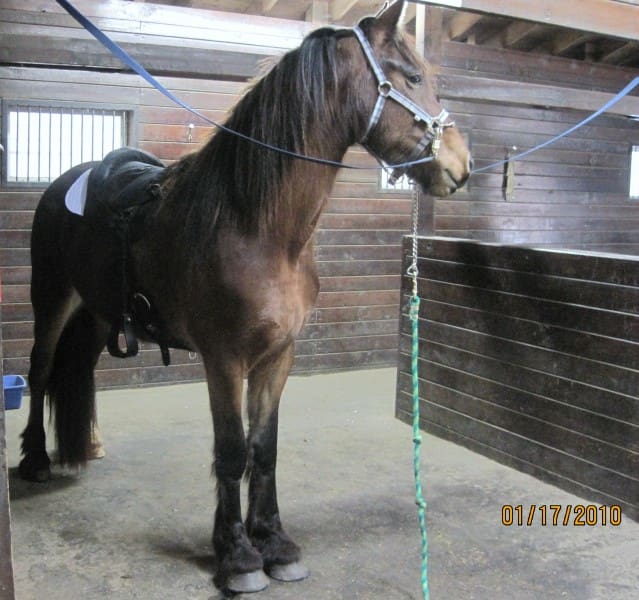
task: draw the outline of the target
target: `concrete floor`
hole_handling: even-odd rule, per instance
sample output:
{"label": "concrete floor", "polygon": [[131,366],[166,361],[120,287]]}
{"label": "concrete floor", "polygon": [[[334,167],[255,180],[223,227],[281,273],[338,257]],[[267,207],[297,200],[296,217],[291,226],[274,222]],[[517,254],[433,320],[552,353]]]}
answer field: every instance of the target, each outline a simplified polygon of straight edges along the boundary
{"label": "concrete floor", "polygon": [[[100,420],[107,448],[107,458],[92,463],[82,475],[59,473],[49,484],[27,484],[17,479],[15,468],[19,459],[19,434],[26,420],[27,408],[7,413],[15,569],[18,600],[167,599],[218,599],[222,595],[213,587],[214,559],[210,544],[215,487],[210,475],[212,436],[205,385],[193,384],[142,390],[105,392],[99,395]],[[312,577],[297,584],[274,583],[255,599],[344,599],[383,600],[421,598],[419,579],[419,538],[412,479],[411,429],[393,418],[395,375],[394,369],[289,379],[281,412],[279,467],[280,509],[289,532],[301,545]],[[531,527],[502,526],[501,505],[579,504],[585,501],[435,437],[424,437],[423,471],[428,507],[431,597],[435,600],[537,600],[541,599],[628,600],[639,597],[639,524],[624,518],[620,527],[542,526],[538,520]]]}

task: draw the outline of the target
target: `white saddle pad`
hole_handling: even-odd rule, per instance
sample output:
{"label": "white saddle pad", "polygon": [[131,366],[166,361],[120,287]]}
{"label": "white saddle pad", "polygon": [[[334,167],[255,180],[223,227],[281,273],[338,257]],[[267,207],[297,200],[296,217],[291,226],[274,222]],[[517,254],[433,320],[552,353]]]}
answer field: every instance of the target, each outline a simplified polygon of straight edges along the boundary
{"label": "white saddle pad", "polygon": [[91,168],[79,176],[67,191],[65,198],[65,204],[68,210],[73,213],[82,216],[85,209],[88,179],[91,172]]}

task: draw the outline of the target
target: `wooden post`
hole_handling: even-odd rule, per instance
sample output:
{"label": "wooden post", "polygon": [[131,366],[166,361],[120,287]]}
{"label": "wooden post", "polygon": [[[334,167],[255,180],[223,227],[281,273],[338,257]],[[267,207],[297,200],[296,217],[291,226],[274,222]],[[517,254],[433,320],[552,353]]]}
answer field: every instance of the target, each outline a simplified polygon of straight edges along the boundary
{"label": "wooden post", "polygon": [[[8,465],[6,448],[4,394],[3,387],[0,385],[0,597],[4,600],[15,600],[14,587],[11,542],[11,535],[9,501],[8,484]],[[2,332],[0,327],[0,378],[3,374]],[[1,292],[1,282],[0,285],[0,325],[2,321]]]}
{"label": "wooden post", "polygon": [[305,20],[316,25],[323,25],[329,23],[329,5],[328,0],[313,0],[306,13]]}
{"label": "wooden post", "polygon": [[[443,34],[443,9],[436,7],[426,7],[422,5],[421,8],[425,10],[425,14],[422,19],[424,30],[424,56],[431,64],[436,74],[439,72],[442,58]],[[419,22],[419,12],[417,12],[418,18],[417,24]]]}
{"label": "wooden post", "polygon": [[425,57],[425,36],[426,14],[426,7],[423,5],[417,5],[415,8],[416,12],[415,21],[415,33],[416,51],[421,57]]}

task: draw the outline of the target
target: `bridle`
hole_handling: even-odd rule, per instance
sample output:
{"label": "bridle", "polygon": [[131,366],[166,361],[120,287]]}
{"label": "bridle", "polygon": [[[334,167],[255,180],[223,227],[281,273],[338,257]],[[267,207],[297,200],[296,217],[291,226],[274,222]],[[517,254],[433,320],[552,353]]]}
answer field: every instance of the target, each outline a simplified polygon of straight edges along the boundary
{"label": "bridle", "polygon": [[[376,58],[372,47],[361,28],[357,26],[352,29],[358,40],[377,81],[378,96],[366,130],[360,142],[374,156],[383,164],[382,160],[368,147],[367,142],[371,134],[379,122],[387,99],[390,98],[412,113],[416,122],[424,124],[425,128],[424,134],[405,162],[410,162],[418,159],[429,146],[432,157],[436,160],[440,147],[444,129],[455,125],[454,121],[449,121],[450,114],[444,108],[437,116],[432,116],[395,88],[392,83],[386,77],[379,63]],[[406,172],[406,167],[392,170],[389,180],[392,184]]]}

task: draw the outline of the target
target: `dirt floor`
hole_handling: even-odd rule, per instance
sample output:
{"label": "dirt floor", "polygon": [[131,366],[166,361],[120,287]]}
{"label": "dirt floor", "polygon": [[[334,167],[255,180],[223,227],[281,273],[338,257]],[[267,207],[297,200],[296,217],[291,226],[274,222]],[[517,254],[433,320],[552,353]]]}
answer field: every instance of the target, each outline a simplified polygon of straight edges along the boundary
{"label": "dirt floor", "polygon": [[[7,413],[14,556],[18,600],[169,599],[219,599],[221,594],[213,585],[215,562],[210,543],[215,496],[211,470],[212,430],[204,384],[191,384],[140,390],[101,392],[97,403],[108,455],[78,475],[60,472],[47,484],[24,483],[17,478],[19,435],[26,421],[27,407]],[[254,599],[421,599],[418,522],[413,498],[411,429],[394,418],[395,370],[385,369],[289,379],[281,411],[278,483],[281,512],[288,531],[301,545],[311,578],[296,584],[273,583]],[[530,526],[502,525],[502,505],[523,506],[527,517],[530,505],[580,505],[588,502],[438,438],[426,435],[423,450],[423,478],[428,505],[429,575],[432,600],[630,600],[639,597],[639,524],[624,517],[620,526],[543,526],[537,517]]]}

